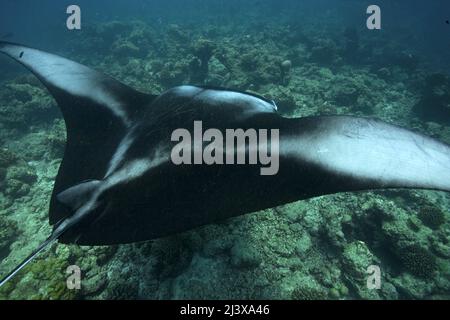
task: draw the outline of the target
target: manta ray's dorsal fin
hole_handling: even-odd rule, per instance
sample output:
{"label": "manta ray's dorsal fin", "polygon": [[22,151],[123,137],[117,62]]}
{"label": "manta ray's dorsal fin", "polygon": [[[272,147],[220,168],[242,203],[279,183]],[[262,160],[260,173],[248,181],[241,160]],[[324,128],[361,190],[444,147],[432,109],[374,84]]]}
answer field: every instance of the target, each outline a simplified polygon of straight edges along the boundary
{"label": "manta ray's dorsal fin", "polygon": [[154,100],[155,96],[142,93],[135,90],[106,75],[71,60],[39,50],[16,44],[0,41],[0,52],[5,54],[22,64],[35,74],[48,89],[57,102],[63,114],[67,129],[67,142],[64,157],[56,179],[50,206],[50,223],[53,224],[72,213],[68,208],[56,200],[56,195],[65,190],[86,180],[98,180],[104,176],[110,158],[123,138],[127,134],[141,114]]}

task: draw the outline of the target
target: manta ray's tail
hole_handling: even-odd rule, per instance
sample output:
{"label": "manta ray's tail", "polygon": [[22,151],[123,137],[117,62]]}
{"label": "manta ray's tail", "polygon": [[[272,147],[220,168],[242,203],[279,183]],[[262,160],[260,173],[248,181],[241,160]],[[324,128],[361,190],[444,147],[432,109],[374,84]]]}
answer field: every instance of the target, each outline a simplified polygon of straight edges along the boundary
{"label": "manta ray's tail", "polygon": [[39,245],[39,247],[34,251],[16,267],[6,276],[1,280],[0,281],[0,287],[1,287],[7,282],[11,279],[21,270],[29,263],[40,253],[51,245],[57,238],[53,237],[53,235],[52,235]]}
{"label": "manta ray's tail", "polygon": [[43,251],[51,246],[58,238],[60,236],[67,230],[68,225],[66,220],[55,225],[55,228],[51,235],[43,242],[26,258],[7,275],[2,279],[0,281],[0,288],[7,282],[13,278],[16,274],[37,257],[37,255]]}

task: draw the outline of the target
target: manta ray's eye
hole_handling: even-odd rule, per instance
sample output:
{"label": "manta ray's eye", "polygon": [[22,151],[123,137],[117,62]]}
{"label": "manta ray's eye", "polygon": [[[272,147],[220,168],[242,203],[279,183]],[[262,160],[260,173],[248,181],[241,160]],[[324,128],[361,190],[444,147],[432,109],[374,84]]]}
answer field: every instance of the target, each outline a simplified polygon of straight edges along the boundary
{"label": "manta ray's eye", "polygon": [[22,58],[24,54],[24,51],[21,51],[19,55],[19,58]]}

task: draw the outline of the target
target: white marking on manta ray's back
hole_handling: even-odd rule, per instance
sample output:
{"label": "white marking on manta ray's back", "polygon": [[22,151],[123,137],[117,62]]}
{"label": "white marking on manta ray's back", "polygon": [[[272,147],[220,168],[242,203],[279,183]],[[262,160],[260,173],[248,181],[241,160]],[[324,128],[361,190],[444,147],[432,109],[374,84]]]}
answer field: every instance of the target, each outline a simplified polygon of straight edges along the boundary
{"label": "white marking on manta ray's back", "polygon": [[[450,190],[450,148],[430,138],[399,128],[380,123],[376,123],[368,126],[363,125],[359,128],[339,128],[331,132],[316,133],[298,138],[287,139],[283,143],[282,150],[288,154],[318,165],[332,172],[340,173],[360,179],[374,179],[389,186],[418,187],[446,190]],[[341,125],[329,123],[328,126]]]}
{"label": "white marking on manta ray's back", "polygon": [[203,102],[209,103],[214,105],[218,105],[224,103],[234,104],[238,105],[244,103],[255,107],[261,112],[272,112],[277,110],[276,103],[269,103],[263,100],[252,95],[234,91],[230,90],[210,89],[205,89],[198,87],[186,85],[184,86],[180,86],[173,89],[175,93],[181,96],[189,97],[193,97]]}
{"label": "white marking on manta ray's back", "polygon": [[258,111],[265,112],[273,112],[275,108],[272,104],[270,104],[265,101],[254,96],[232,91],[208,90],[201,94],[201,98],[206,101],[214,103],[219,104],[223,101],[226,101],[230,103],[239,103],[243,102],[258,108]]}
{"label": "white marking on manta ray's back", "polygon": [[155,167],[160,165],[168,160],[168,156],[164,156],[162,152],[156,152],[155,156],[150,159],[144,158],[137,159],[133,160],[128,163],[122,168],[116,172],[112,173],[109,177],[104,180],[104,183],[100,189],[103,190],[115,185],[129,182],[135,179],[140,177],[149,170]]}
{"label": "white marking on manta ray's back", "polygon": [[110,161],[107,172],[105,175],[105,179],[106,178],[113,172],[114,172],[123,161],[125,157],[126,152],[128,151],[131,145],[134,141],[134,137],[133,139],[134,133],[132,129],[122,140],[119,145],[111,160]]}
{"label": "white marking on manta ray's back", "polygon": [[131,161],[122,168],[104,180],[102,182],[92,195],[88,201],[81,207],[77,211],[71,218],[69,218],[71,224],[75,223],[80,220],[83,216],[93,211],[99,204],[98,200],[101,194],[111,188],[121,184],[125,184],[135,179],[140,177],[150,169],[160,165],[166,161],[167,161],[167,157],[165,157],[158,151],[152,159],[141,158]]}
{"label": "white marking on manta ray's back", "polygon": [[34,49],[29,48],[23,49],[19,47],[12,46],[3,50],[13,56],[21,56],[20,60],[22,63],[42,76],[48,83],[57,88],[68,92],[72,95],[90,99],[110,110],[116,116],[128,127],[131,123],[121,104],[107,89],[101,81],[103,75],[87,67],[70,60]]}
{"label": "white marking on manta ray's back", "polygon": [[179,86],[172,89],[175,93],[181,96],[185,96],[186,97],[195,95],[199,93],[204,89],[198,87],[186,85],[182,85],[184,86]]}

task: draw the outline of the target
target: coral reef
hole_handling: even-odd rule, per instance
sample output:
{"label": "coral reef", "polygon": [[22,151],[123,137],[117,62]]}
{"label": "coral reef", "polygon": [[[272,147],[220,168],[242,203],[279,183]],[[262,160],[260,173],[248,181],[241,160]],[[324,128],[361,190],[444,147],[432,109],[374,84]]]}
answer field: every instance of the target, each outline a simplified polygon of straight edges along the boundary
{"label": "coral reef", "polygon": [[177,236],[169,238],[155,240],[152,245],[151,252],[155,257],[157,262],[154,270],[157,275],[164,278],[165,277],[174,276],[181,272],[189,263],[192,257],[192,256],[188,249],[187,251],[185,246],[186,244],[183,240],[183,236]]}
{"label": "coral reef", "polygon": [[369,266],[374,264],[374,256],[367,247],[365,243],[361,241],[356,241],[344,246],[342,257],[343,265],[346,272],[349,276],[354,277],[360,279],[364,279],[367,274],[367,269]]}
{"label": "coral reef", "polygon": [[255,245],[251,245],[245,241],[242,240],[238,240],[231,249],[231,263],[234,267],[241,268],[252,268],[257,267],[261,264],[262,260],[261,255],[255,247]]}
{"label": "coral reef", "polygon": [[418,215],[419,219],[423,222],[423,224],[433,229],[437,229],[446,221],[445,216],[442,210],[434,206],[428,205],[430,206],[425,206],[421,208]]}
{"label": "coral reef", "polygon": [[8,255],[9,251],[9,246],[14,240],[18,233],[18,230],[17,223],[13,221],[2,215],[1,217],[0,215],[1,220],[0,221],[0,259],[1,259]]}
{"label": "coral reef", "polygon": [[16,162],[17,158],[17,156],[12,152],[6,148],[2,148],[0,151],[0,167],[3,168],[7,168]]}
{"label": "coral reef", "polygon": [[106,292],[106,299],[111,300],[134,300],[138,298],[139,296],[139,292],[138,294],[139,288],[138,283],[134,282],[120,282],[114,285],[110,286],[109,286]]}
{"label": "coral reef", "polygon": [[329,65],[333,64],[338,63],[340,58],[338,54],[338,50],[336,45],[333,40],[329,39],[318,39],[317,41],[311,49],[310,58],[311,61],[324,65]]}
{"label": "coral reef", "polygon": [[[447,211],[450,199],[447,194],[403,190],[332,195],[293,203],[202,227],[183,234],[137,244],[106,247],[85,247],[56,245],[0,290],[0,299],[307,299],[415,299],[448,297],[450,290],[450,235]],[[352,26],[343,30],[334,25],[300,24],[296,20],[261,23],[261,17],[249,18],[247,22],[235,26],[173,22],[152,23],[136,21],[98,23],[87,26],[68,42],[68,48],[77,48],[73,58],[107,73],[142,91],[157,93],[176,85],[193,83],[234,88],[260,94],[275,101],[281,114],[289,116],[306,116],[328,114],[350,114],[375,117],[408,126],[450,142],[449,114],[449,76],[428,71],[418,56],[402,48],[397,42],[363,37]],[[65,147],[65,126],[52,98],[35,78],[19,74],[5,80],[0,90],[0,273],[6,273],[40,243],[50,231],[46,214],[53,184]],[[71,264],[79,265],[83,274],[81,291],[72,291],[65,287],[66,267]],[[369,290],[366,286],[368,265],[380,265],[383,279],[381,290]]]}
{"label": "coral reef", "polygon": [[6,84],[0,94],[0,122],[3,126],[24,129],[28,126],[56,116],[57,114],[56,108],[53,108],[53,104],[52,100],[41,86],[36,86],[26,83],[16,83],[14,81]]}
{"label": "coral reef", "polygon": [[[324,300],[327,298],[327,294],[322,290],[318,288],[310,287],[298,287],[293,290],[292,295],[292,299],[295,300]],[[340,293],[336,293],[332,295],[334,295],[338,296],[339,294]]]}
{"label": "coral reef", "polygon": [[213,42],[205,39],[199,39],[194,43],[192,50],[194,57],[191,61],[189,66],[191,74],[190,79],[191,83],[196,84],[202,84],[206,79],[208,75],[209,69],[209,62],[213,55],[215,50],[215,46]]}
{"label": "coral reef", "polygon": [[10,196],[16,198],[26,195],[30,190],[30,184],[36,183],[37,177],[30,166],[26,165],[22,166],[13,166],[8,168],[6,173],[4,189],[5,194]]}
{"label": "coral reef", "polygon": [[281,81],[284,85],[288,84],[290,78],[292,66],[292,61],[290,60],[285,60],[280,64],[281,72]]}
{"label": "coral reef", "polygon": [[401,259],[402,263],[406,269],[414,275],[423,278],[432,278],[437,270],[437,264],[435,256],[425,249],[417,245],[413,245],[403,248],[401,255]]}

